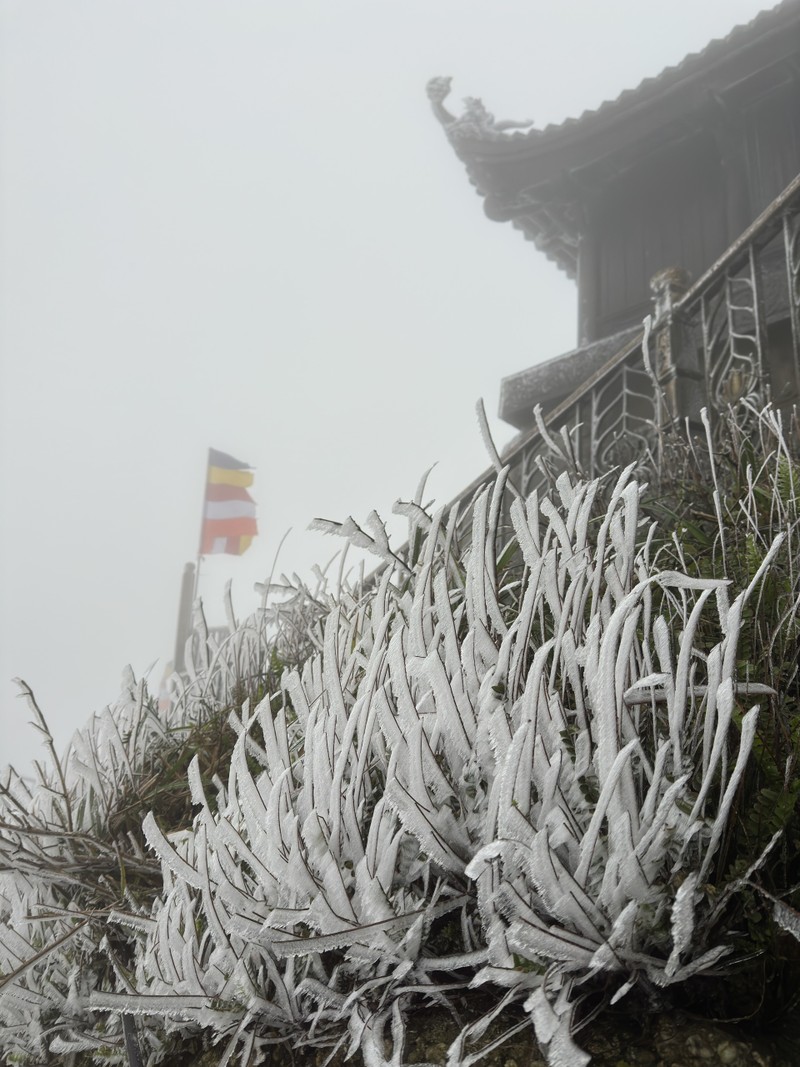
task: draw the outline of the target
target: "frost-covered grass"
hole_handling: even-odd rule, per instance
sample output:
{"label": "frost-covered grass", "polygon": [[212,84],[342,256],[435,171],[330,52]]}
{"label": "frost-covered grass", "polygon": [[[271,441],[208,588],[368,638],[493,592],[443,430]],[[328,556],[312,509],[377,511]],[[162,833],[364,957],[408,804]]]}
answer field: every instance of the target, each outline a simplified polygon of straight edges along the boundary
{"label": "frost-covered grass", "polygon": [[[420,1006],[436,1004],[462,1010],[474,988],[493,994],[449,1049],[449,1066],[476,1062],[489,1025],[502,1014],[511,1032],[531,1026],[552,1067],[588,1063],[576,1029],[585,1013],[629,996],[664,1005],[699,974],[725,981],[761,950],[746,924],[756,911],[773,932],[797,925],[795,882],[798,721],[796,665],[798,593],[796,473],[779,425],[770,411],[756,414],[738,458],[721,457],[709,475],[709,511],[688,516],[705,490],[676,493],[673,530],[658,527],[643,507],[644,486],[629,469],[589,483],[562,473],[550,494],[509,502],[502,477],[474,501],[468,543],[457,544],[458,515],[406,503],[411,550],[392,550],[375,516],[367,534],[351,521],[340,531],[372,545],[388,564],[374,581],[312,591],[295,584],[293,599],[237,627],[220,650],[201,640],[191,676],[161,716],[140,682],[75,738],[63,762],[41,770],[36,787],[9,773],[0,802],[0,1049],[19,1062],[62,1062],[69,1053],[90,1053],[95,1062],[125,1063],[121,1017],[134,1018],[145,1060],[167,1060],[181,1047],[217,1044],[221,1063],[255,1063],[274,1041],[347,1048],[371,1067],[402,1065],[406,1019]],[[227,740],[210,763],[201,738],[218,738],[225,719]],[[686,470],[709,464],[687,450]],[[721,482],[728,461],[743,477]]]}

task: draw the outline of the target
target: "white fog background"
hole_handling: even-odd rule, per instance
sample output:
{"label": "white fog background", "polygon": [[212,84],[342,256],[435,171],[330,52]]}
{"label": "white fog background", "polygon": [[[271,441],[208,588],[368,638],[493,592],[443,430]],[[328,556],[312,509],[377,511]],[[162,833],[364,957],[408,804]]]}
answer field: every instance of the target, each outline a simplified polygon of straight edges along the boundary
{"label": "white fog background", "polygon": [[205,564],[201,591],[211,623],[223,621],[222,590],[229,577],[240,615],[258,606],[253,584],[268,575],[279,541],[291,526],[277,569],[308,576],[313,563],[327,563],[340,544],[305,528],[313,517],[364,519],[374,506],[385,518],[434,462],[429,496],[447,501],[488,465],[473,409],[484,396],[498,444],[512,435],[495,417],[500,378],[573,347],[576,322],[575,286],[509,226],[490,222],[427,103],[424,85],[432,75],[453,74],[452,111],[466,95],[480,96],[497,118],[558,122],[617,95],[755,16],[759,0],[618,0],[550,3],[524,0],[0,0],[0,603],[0,760],[20,768],[44,753],[10,679],[23,676],[37,695],[61,748],[88,716],[116,698],[125,664],[157,681],[173,650],[181,571],[197,550],[208,446],[253,464],[261,535],[244,557],[215,556]]}

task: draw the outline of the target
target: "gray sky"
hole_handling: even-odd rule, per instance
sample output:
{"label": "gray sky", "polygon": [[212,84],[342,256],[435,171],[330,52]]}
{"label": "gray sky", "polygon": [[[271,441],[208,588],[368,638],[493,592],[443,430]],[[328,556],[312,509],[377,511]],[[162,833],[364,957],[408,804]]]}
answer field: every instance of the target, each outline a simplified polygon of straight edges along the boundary
{"label": "gray sky", "polygon": [[[0,471],[2,475],[0,521],[0,761],[22,765],[42,752],[10,678],[24,676],[37,694],[59,742],[117,695],[124,665],[142,674],[155,660],[154,683],[172,652],[181,571],[197,550],[207,447],[212,446],[253,464],[261,534],[244,557],[212,557],[200,588],[212,622],[222,620],[221,593],[228,576],[241,614],[257,606],[252,584],[266,577],[280,538],[292,526],[277,569],[303,574],[332,557],[338,543],[304,529],[314,516],[363,519],[373,506],[385,517],[433,462],[430,494],[445,502],[488,465],[473,411],[478,396],[495,412],[500,378],[573,347],[576,317],[575,287],[511,227],[490,223],[430,111],[423,89],[432,74],[454,75],[453,108],[467,95],[480,96],[496,117],[555,122],[592,108],[753,17],[765,5],[756,0],[605,0],[224,0],[0,0]],[[511,435],[494,419],[498,443]]]}

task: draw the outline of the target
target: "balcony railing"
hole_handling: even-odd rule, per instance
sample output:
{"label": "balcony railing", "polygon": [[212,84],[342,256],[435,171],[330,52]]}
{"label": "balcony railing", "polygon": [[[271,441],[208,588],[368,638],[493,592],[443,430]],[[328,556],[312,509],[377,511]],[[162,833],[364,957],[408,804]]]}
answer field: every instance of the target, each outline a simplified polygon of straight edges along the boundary
{"label": "balcony railing", "polygon": [[[546,481],[545,465],[558,465],[560,453],[570,452],[570,459],[588,478],[648,455],[657,456],[662,435],[677,422],[697,422],[704,406],[713,416],[745,396],[760,405],[770,400],[787,410],[800,400],[800,175],[739,238],[693,285],[681,269],[664,270],[653,279],[654,310],[641,331],[557,407],[539,418],[535,427],[517,438],[497,459],[495,467],[508,467],[510,483],[524,496]],[[466,522],[474,494],[495,476],[493,467],[474,480],[451,504],[461,508]]]}

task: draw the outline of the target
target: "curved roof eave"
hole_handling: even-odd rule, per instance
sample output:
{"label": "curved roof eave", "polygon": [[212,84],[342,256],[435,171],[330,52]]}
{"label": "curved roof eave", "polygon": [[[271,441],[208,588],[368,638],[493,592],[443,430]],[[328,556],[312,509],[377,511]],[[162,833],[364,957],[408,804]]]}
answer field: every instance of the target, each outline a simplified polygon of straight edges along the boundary
{"label": "curved roof eave", "polygon": [[[760,38],[784,32],[795,24],[800,30],[800,0],[784,0],[776,5],[761,12],[748,23],[736,26],[725,37],[713,39],[702,51],[689,54],[677,64],[664,68],[659,74],[643,79],[636,87],[624,90],[617,96],[560,123],[552,123],[539,130],[530,123],[497,122],[477,98],[466,98],[468,106],[462,117],[450,115],[442,106],[447,93],[440,95],[434,109],[457,153],[464,162],[480,168],[480,164],[508,156],[534,158],[544,151],[562,147],[576,139],[585,137],[597,127],[627,119],[632,112],[647,106],[654,100],[703,74],[718,64],[734,60],[739,50],[752,47]],[[449,83],[450,79],[431,79],[429,87],[434,83]]]}
{"label": "curved roof eave", "polygon": [[[461,116],[452,115],[445,106],[452,79],[434,77],[427,86],[434,112],[456,153],[465,166],[470,182],[484,199],[485,212],[494,220],[510,222],[571,277],[575,277],[575,247],[578,237],[578,225],[565,209],[564,186],[569,185],[571,173],[609,152],[609,132],[618,130],[618,141],[634,142],[653,132],[649,120],[654,104],[670,102],[677,112],[708,96],[708,86],[697,84],[711,72],[726,69],[738,70],[738,57],[746,50],[768,45],[772,56],[776,37],[787,38],[785,47],[796,50],[793,35],[785,32],[793,27],[800,31],[800,0],[786,0],[760,13],[748,23],[735,27],[728,35],[711,41],[702,51],[687,55],[681,62],[643,80],[636,88],[624,90],[619,96],[564,122],[537,129],[532,124],[497,121],[478,98],[466,98],[466,107]],[[536,204],[549,200],[557,187],[562,205],[556,205],[556,219],[537,219]]]}

